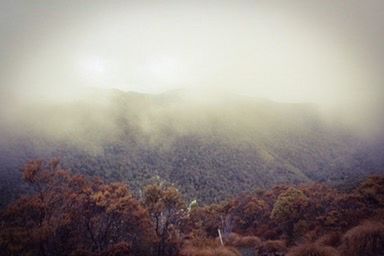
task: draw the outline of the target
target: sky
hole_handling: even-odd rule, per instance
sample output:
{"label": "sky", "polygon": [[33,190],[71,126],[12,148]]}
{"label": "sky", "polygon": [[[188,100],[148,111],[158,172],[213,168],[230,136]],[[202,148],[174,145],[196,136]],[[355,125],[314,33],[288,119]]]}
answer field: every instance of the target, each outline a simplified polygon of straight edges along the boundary
{"label": "sky", "polygon": [[275,1],[271,0],[235,1],[97,1],[36,1],[2,0],[0,4],[0,91],[3,99],[19,98],[24,96],[51,95],[69,97],[85,87],[115,88],[123,90],[150,93],[158,93],[181,88],[200,91],[229,91],[234,93],[286,102],[308,102],[345,109],[358,105],[365,111],[376,112],[382,108],[384,53],[384,2],[380,0],[309,0]]}

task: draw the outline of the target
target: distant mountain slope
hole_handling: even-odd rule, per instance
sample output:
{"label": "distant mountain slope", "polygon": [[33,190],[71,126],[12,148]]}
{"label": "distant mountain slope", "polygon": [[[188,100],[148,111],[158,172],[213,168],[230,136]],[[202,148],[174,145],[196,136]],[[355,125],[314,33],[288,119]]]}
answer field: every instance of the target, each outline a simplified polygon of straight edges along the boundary
{"label": "distant mountain slope", "polygon": [[15,191],[22,190],[18,185],[19,168],[27,161],[35,158],[46,159],[53,157],[61,157],[63,165],[81,173],[113,180],[126,180],[138,194],[143,185],[158,179],[176,184],[186,196],[206,202],[217,201],[242,192],[265,188],[282,183],[298,183],[313,180],[335,183],[384,170],[383,144],[370,145],[360,140],[343,127],[331,125],[323,120],[315,106],[308,104],[295,104],[281,103],[235,95],[224,94],[214,97],[191,92],[176,91],[158,95],[151,95],[95,90],[73,102],[49,103],[27,103],[14,111],[13,117],[2,125],[0,151],[1,187],[2,203],[7,202]]}

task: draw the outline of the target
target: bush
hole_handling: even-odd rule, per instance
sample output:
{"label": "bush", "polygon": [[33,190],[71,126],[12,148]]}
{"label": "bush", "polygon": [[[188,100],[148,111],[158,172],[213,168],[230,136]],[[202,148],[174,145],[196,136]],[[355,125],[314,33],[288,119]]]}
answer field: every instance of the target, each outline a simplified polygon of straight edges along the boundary
{"label": "bush", "polygon": [[228,235],[228,236],[224,241],[226,246],[227,245],[237,247],[260,247],[262,243],[260,239],[256,236],[241,236],[235,233],[232,233]]}
{"label": "bush", "polygon": [[322,246],[318,244],[313,243],[311,244],[305,244],[294,247],[290,249],[287,255],[288,256],[338,256],[339,254],[337,250],[332,247],[326,246]]}
{"label": "bush", "polygon": [[282,240],[266,240],[268,241],[264,241],[258,249],[259,254],[260,256],[279,255],[284,255],[286,252],[287,251],[286,242]]}
{"label": "bush", "polygon": [[341,234],[337,232],[331,232],[324,235],[317,240],[316,243],[322,246],[326,246],[337,247],[341,244]]}
{"label": "bush", "polygon": [[190,246],[185,248],[180,252],[180,256],[241,256],[241,254],[235,249],[230,247],[226,247],[222,246],[214,248],[200,248],[190,247]]}
{"label": "bush", "polygon": [[379,256],[384,255],[384,226],[382,223],[374,222],[366,222],[362,224],[351,229],[343,236],[341,248],[343,255],[354,256]]}

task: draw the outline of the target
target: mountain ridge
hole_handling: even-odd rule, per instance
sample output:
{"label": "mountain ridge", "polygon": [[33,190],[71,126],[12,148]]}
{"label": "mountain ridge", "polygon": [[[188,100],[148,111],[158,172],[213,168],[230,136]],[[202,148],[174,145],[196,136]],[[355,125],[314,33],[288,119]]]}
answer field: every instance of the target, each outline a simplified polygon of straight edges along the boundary
{"label": "mountain ridge", "polygon": [[[309,104],[287,103],[278,103],[266,100],[243,100],[243,96],[237,95],[231,100],[220,98],[212,104],[206,98],[202,101],[192,97],[190,101],[168,94],[152,95],[131,93],[114,90],[100,96],[102,101],[91,97],[71,103],[25,107],[20,109],[26,112],[16,121],[21,128],[8,131],[9,138],[5,138],[0,148],[2,157],[0,161],[3,176],[11,176],[15,185],[20,174],[16,171],[28,160],[59,157],[63,165],[72,169],[76,172],[92,176],[100,176],[108,180],[127,181],[136,193],[142,186],[151,182],[157,176],[166,182],[175,184],[189,198],[195,198],[203,202],[216,202],[239,193],[265,188],[284,183],[291,184],[313,181],[336,183],[371,173],[383,172],[384,161],[380,161],[383,153],[364,150],[371,147],[341,126],[333,126],[323,120],[316,106]],[[9,190],[9,184],[1,184],[1,190]],[[371,159],[365,155],[371,153]]]}

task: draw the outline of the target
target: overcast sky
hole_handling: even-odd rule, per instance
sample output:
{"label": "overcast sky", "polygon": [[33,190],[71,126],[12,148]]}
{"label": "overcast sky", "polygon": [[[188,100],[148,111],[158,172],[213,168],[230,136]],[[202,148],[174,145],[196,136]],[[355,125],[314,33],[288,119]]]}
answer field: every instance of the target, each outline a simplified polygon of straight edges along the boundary
{"label": "overcast sky", "polygon": [[180,88],[195,88],[199,90],[223,90],[281,101],[300,102],[313,102],[321,104],[372,104],[376,109],[381,108],[383,76],[384,58],[384,0],[350,0],[234,1],[69,1],[35,1],[1,0],[0,5],[0,78],[2,97],[44,93],[62,94],[75,92],[79,87],[90,86],[154,93]]}

